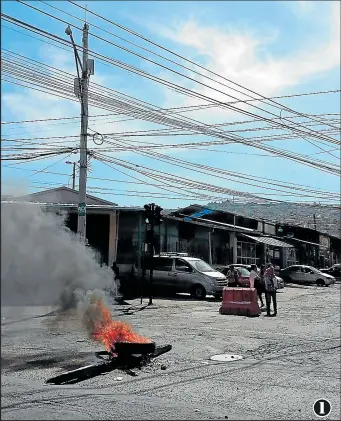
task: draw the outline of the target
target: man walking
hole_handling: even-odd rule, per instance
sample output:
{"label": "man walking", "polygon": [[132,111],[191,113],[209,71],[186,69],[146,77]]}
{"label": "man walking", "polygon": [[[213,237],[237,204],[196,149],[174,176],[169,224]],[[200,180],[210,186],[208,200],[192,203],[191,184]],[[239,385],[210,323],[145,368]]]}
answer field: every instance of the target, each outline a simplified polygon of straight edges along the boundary
{"label": "man walking", "polygon": [[268,316],[272,315],[270,313],[271,301],[272,299],[274,313],[273,314],[274,318],[277,314],[277,301],[276,297],[277,283],[276,279],[273,265],[270,263],[265,271],[264,276],[265,288],[265,292],[267,311],[267,316]]}

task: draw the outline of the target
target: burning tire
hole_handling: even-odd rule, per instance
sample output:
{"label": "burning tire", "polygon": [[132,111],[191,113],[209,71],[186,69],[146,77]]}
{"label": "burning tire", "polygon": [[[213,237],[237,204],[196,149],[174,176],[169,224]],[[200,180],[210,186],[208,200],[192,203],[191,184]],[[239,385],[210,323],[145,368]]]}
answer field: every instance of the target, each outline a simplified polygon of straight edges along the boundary
{"label": "burning tire", "polygon": [[156,346],[154,342],[146,343],[140,343],[120,342],[116,342],[113,347],[113,351],[118,354],[121,355],[142,354],[141,355],[151,354],[155,352]]}
{"label": "burning tire", "polygon": [[206,296],[206,292],[205,288],[201,285],[199,284],[195,284],[197,285],[194,285],[191,292],[191,296],[194,298],[201,300],[205,298]]}

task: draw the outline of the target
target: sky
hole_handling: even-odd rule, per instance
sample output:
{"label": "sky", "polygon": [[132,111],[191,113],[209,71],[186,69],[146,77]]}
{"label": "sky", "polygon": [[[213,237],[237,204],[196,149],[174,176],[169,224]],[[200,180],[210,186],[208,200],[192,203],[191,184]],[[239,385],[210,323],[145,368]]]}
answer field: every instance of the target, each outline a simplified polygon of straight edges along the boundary
{"label": "sky", "polygon": [[[212,71],[213,75],[99,18],[88,12],[86,17],[90,27],[89,49],[109,58],[123,62],[170,82],[222,102],[248,99],[244,86],[266,98],[315,92],[340,90],[340,1],[295,1],[181,2],[154,1],[116,2],[88,1],[77,3],[102,16],[144,36],[155,43]],[[112,159],[119,159],[120,165],[91,160],[87,187],[90,193],[123,206],[140,205],[154,201],[167,209],[229,198],[225,189],[222,193],[183,189],[184,178],[216,187],[251,193],[257,196],[290,201],[320,201],[300,192],[295,196],[286,196],[281,187],[270,188],[267,179],[286,185],[292,183],[335,193],[340,193],[340,176],[280,157],[261,149],[239,143],[216,145],[204,148],[163,148],[156,151],[174,159],[175,165],[141,154],[141,150],[113,151],[105,136],[103,145],[94,144],[89,136],[88,149]],[[255,119],[280,117],[284,119],[293,115],[284,106],[303,114],[322,114],[340,120],[340,92],[275,99],[281,105],[275,108],[260,102],[235,104],[237,111],[213,107],[174,115],[188,117],[207,125],[225,123],[224,130],[243,130],[268,126],[268,122],[236,123]],[[207,104],[207,100],[193,98],[177,92],[161,84],[95,58],[95,75],[90,77],[90,90],[100,85],[165,109]],[[10,193],[18,190],[33,192],[64,185],[71,187],[72,162],[79,159],[78,154],[62,155],[35,161],[2,161],[2,193]],[[80,116],[80,103],[2,81],[1,122],[53,119]],[[73,52],[45,42],[49,40],[2,20],[2,48],[53,67],[76,77],[76,69]],[[18,145],[21,138],[64,137],[58,147],[77,145],[81,122],[76,119],[14,124],[2,124],[2,156],[13,152],[6,149]],[[321,144],[312,139],[290,136],[293,131],[277,130],[233,132],[247,139],[255,136],[288,134],[288,139],[265,142],[263,144],[340,166],[340,151],[335,144]],[[67,39],[66,24],[17,2],[4,1],[1,12]],[[89,132],[106,134],[168,128],[161,124],[120,116],[90,117]],[[81,43],[81,33],[76,27],[84,24],[69,15],[85,19],[84,11],[73,4],[64,1],[44,2],[29,1],[29,4],[71,24],[76,45]],[[120,144],[132,147],[137,141],[159,145],[220,140],[209,134],[170,136],[118,138]],[[177,177],[179,187],[171,187],[163,173],[155,173],[158,178],[145,177],[140,171],[160,171]],[[163,65],[159,66],[116,47],[115,42]],[[89,116],[110,114],[105,108],[90,106]],[[189,67],[185,69],[152,54],[153,52]],[[195,171],[188,168],[186,163],[179,164],[179,159],[202,166]],[[151,51],[141,50],[112,35],[116,35]],[[204,165],[219,169],[219,173],[207,173]],[[31,147],[40,147],[39,139],[25,141],[32,143]],[[257,183],[242,178],[245,174],[257,178]],[[310,127],[315,130],[331,128],[319,125]],[[222,174],[221,170],[233,172],[235,176]],[[340,141],[337,133],[329,136]],[[203,77],[203,73],[219,82]],[[52,139],[52,148],[58,144]],[[94,36],[105,38],[109,43]]]}

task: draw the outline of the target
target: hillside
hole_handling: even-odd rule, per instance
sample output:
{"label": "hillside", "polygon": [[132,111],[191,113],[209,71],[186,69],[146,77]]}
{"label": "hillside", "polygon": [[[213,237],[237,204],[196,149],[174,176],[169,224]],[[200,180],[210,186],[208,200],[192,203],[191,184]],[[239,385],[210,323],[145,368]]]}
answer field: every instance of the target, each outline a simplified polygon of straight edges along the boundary
{"label": "hillside", "polygon": [[336,206],[306,205],[300,205],[288,203],[267,203],[263,204],[253,203],[246,203],[227,201],[222,202],[212,202],[207,205],[211,208],[227,211],[249,217],[267,220],[284,224],[285,223],[311,228],[315,228],[314,221],[314,214],[316,219],[316,229],[341,238],[341,229],[340,225],[341,221],[341,208]]}

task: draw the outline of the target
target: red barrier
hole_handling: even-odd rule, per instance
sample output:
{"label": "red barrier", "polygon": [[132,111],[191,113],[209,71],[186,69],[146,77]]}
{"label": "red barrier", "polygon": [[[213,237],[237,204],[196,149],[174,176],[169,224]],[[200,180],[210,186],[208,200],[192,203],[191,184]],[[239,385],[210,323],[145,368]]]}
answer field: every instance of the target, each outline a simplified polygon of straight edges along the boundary
{"label": "red barrier", "polygon": [[258,304],[257,296],[257,292],[255,288],[234,288],[224,287],[223,291],[223,295],[222,304],[219,310],[220,314],[246,315],[247,316],[257,316],[261,314],[261,310]]}

